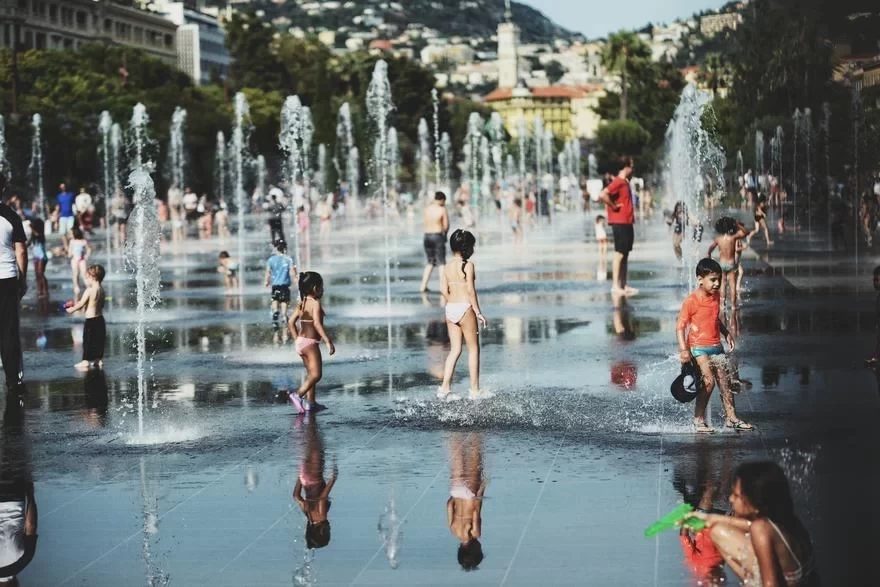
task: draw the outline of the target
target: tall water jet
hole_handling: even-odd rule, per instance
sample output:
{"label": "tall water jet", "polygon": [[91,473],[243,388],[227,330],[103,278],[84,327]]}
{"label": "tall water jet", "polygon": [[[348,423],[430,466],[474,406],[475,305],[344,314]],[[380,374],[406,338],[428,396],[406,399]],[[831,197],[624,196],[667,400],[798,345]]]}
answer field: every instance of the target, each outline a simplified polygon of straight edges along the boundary
{"label": "tall water jet", "polygon": [[517,174],[517,169],[514,156],[508,152],[506,159],[506,179],[508,186],[513,179]]}
{"label": "tall water jet", "polygon": [[792,225],[795,231],[798,225],[798,207],[797,202],[800,189],[800,180],[798,162],[798,149],[801,137],[801,128],[803,117],[800,109],[795,109],[792,117],[793,123],[793,136],[792,140],[793,156],[792,174],[793,202],[793,216]]}
{"label": "tall water jet", "polygon": [[588,165],[588,179],[595,179],[598,175],[598,163],[597,158],[594,153],[590,152],[587,157]]}
{"label": "tall water jet", "polygon": [[434,178],[435,186],[439,188],[441,181],[441,167],[440,162],[441,152],[439,122],[439,94],[436,88],[433,88],[431,93],[432,97],[433,113],[433,129],[434,151]]}
{"label": "tall water jet", "polygon": [[127,235],[125,247],[126,266],[132,272],[136,287],[137,322],[136,333],[138,391],[138,434],[143,437],[144,406],[147,398],[145,325],[149,314],[160,301],[160,282],[159,259],[161,229],[154,201],[155,195],[155,188],[147,167],[140,165],[132,170],[128,182],[128,187],[133,190],[133,199],[134,207],[127,223]]}
{"label": "tall water jet", "polygon": [[428,123],[424,118],[421,118],[418,125],[418,145],[417,158],[419,185],[419,191],[421,198],[425,198],[429,191],[429,171],[432,163],[431,154]]}
{"label": "tall water jet", "polygon": [[325,144],[322,143],[318,145],[317,156],[317,169],[315,177],[315,182],[322,198],[327,192],[327,153]]}
{"label": "tall water jet", "polygon": [[121,154],[123,142],[123,136],[122,129],[119,123],[113,123],[110,133],[111,166],[111,175],[112,193],[114,197],[122,192],[120,171],[121,159]]}
{"label": "tall water jet", "polygon": [[524,199],[525,195],[526,167],[526,156],[528,140],[528,129],[526,119],[521,114],[517,120],[517,136],[519,156],[518,176],[520,196]]}
{"label": "tall water jet", "polygon": [[30,176],[33,182],[34,194],[38,203],[41,217],[46,215],[45,195],[43,181],[43,156],[41,130],[42,121],[40,114],[36,113],[32,115],[32,128],[31,159],[29,167]]}
{"label": "tall water jet", "polygon": [[111,177],[111,167],[110,163],[111,155],[110,135],[113,127],[113,122],[109,112],[105,110],[101,112],[99,119],[99,132],[101,135],[101,147],[103,183],[102,187],[105,215],[105,240],[106,264],[107,262],[106,273],[108,274],[112,271],[111,242],[111,229],[109,220],[110,216],[111,202],[114,195]]}
{"label": "tall water jet", "polygon": [[451,177],[450,173],[452,158],[452,144],[450,136],[447,132],[443,132],[441,136],[440,143],[442,162],[443,184],[447,190],[451,190]]}
{"label": "tall water jet", "polygon": [[784,132],[783,127],[780,125],[775,128],[775,136],[778,152],[778,164],[777,168],[778,176],[778,185],[780,190],[783,190],[784,162],[783,153],[784,155]]}
{"label": "tall water jet", "polygon": [[265,199],[267,192],[267,169],[265,157],[262,154],[257,156],[255,163],[256,181],[256,189],[260,203]]}
{"label": "tall water jet", "polygon": [[503,180],[504,172],[503,160],[504,131],[503,120],[501,116],[498,112],[493,112],[490,117],[488,127],[492,166],[495,176],[495,181],[500,184]]}
{"label": "tall water jet", "polygon": [[220,200],[227,200],[226,180],[228,175],[227,166],[228,161],[225,137],[223,131],[217,131],[216,140],[214,164],[214,188],[216,197]]}
{"label": "tall water jet", "polygon": [[185,166],[186,162],[184,140],[184,133],[187,114],[186,110],[178,106],[174,111],[171,119],[168,155],[170,168],[170,183],[182,191],[185,186]]}
{"label": "tall water jet", "polygon": [[232,151],[232,169],[233,185],[237,210],[238,246],[238,257],[241,268],[239,279],[239,293],[243,295],[246,262],[245,257],[245,210],[247,198],[245,191],[245,170],[248,164],[249,154],[250,119],[249,107],[246,97],[241,91],[235,94],[235,115],[231,141]]}
{"label": "tall water jet", "polygon": [[764,173],[764,149],[765,147],[764,134],[762,130],[757,130],[755,134],[755,167],[756,181],[760,185],[760,179]]}
{"label": "tall water jet", "polygon": [[[398,139],[398,134],[396,128],[391,127],[388,132],[387,150],[388,170],[388,178],[389,186],[391,190],[397,191],[399,181],[400,155]],[[377,177],[381,180],[381,170]],[[381,156],[381,147],[377,154]],[[377,141],[375,145],[380,145]]]}
{"label": "tall water jet", "polygon": [[388,78],[387,63],[383,60],[378,60],[375,66],[370,84],[367,91],[366,100],[368,113],[375,126],[377,132],[376,139],[382,145],[381,156],[382,167],[381,180],[381,192],[383,203],[384,235],[385,245],[386,311],[389,319],[387,324],[389,351],[391,342],[391,327],[390,256],[388,214],[389,199],[387,170],[388,166],[387,141],[388,129],[388,117],[393,109],[393,105],[390,84]]}
{"label": "tall water jet", "polygon": [[153,162],[149,157],[149,150],[151,143],[147,133],[147,126],[149,122],[149,117],[146,111],[146,107],[142,103],[138,103],[134,107],[129,129],[130,138],[130,142],[129,146],[131,154],[130,159],[130,167],[132,171],[140,169],[144,169],[151,172],[154,166]]}
{"label": "tall water jet", "polygon": [[476,210],[478,203],[479,184],[480,178],[479,171],[480,153],[480,149],[483,125],[483,120],[479,113],[473,111],[469,117],[466,137],[465,154],[467,179],[471,197],[471,206]]}
{"label": "tall water jet", "polygon": [[489,198],[491,198],[492,174],[492,167],[490,144],[488,137],[484,136],[481,137],[480,148],[480,152],[481,168],[482,174],[480,183],[481,193],[484,209],[485,211]]}
{"label": "tall water jet", "polygon": [[[554,180],[552,175],[554,159],[553,155],[554,145],[554,136],[551,128],[547,127],[543,135],[542,154],[544,158],[542,168],[545,173],[545,179],[543,187],[548,193],[548,199],[542,201],[542,206],[548,206],[550,201],[553,197]],[[546,214],[546,210],[542,211]]]}
{"label": "tall water jet", "polygon": [[300,119],[301,129],[300,134],[302,143],[301,148],[302,170],[304,181],[309,187],[312,177],[312,149],[314,133],[314,124],[310,108],[307,106],[303,106],[301,112]]}
{"label": "tall water jet", "polygon": [[703,191],[706,185],[723,186],[724,153],[702,126],[702,118],[711,101],[709,93],[699,92],[691,83],[685,88],[666,133],[666,150],[665,165],[669,192],[685,204],[687,217],[695,230],[686,232],[682,241],[682,246],[688,284],[692,288],[695,282],[694,269],[704,245],[698,242],[700,234],[697,225],[708,221],[704,209]]}
{"label": "tall water jet", "polygon": [[[352,199],[351,204],[356,206],[358,195],[359,185],[359,163],[357,149],[354,144],[353,139],[352,122],[349,104],[345,102],[340,108],[337,121],[337,157],[342,160],[345,171],[345,178],[349,185],[350,194]],[[342,168],[337,162],[337,170]]]}
{"label": "tall water jet", "polygon": [[[303,158],[302,153],[302,105],[298,96],[288,96],[282,107],[280,122],[279,147],[285,153],[284,168],[289,189],[293,189],[301,178]],[[296,266],[301,268],[300,247],[300,235],[298,229],[294,229],[295,250],[294,259]]]}
{"label": "tall water jet", "polygon": [[[540,113],[535,115],[533,122],[533,137],[535,158],[536,182],[536,188],[539,188],[543,175],[542,165],[544,161],[544,154],[543,150],[544,144],[544,127],[542,115]],[[540,214],[540,209],[537,213]]]}
{"label": "tall water jet", "polygon": [[811,232],[812,224],[813,174],[812,165],[813,137],[812,112],[810,108],[804,108],[803,117],[801,128],[802,138],[802,142],[804,146],[805,174],[805,180],[804,185],[806,192],[807,200],[808,228]]}
{"label": "tall water jet", "polygon": [[825,193],[826,197],[828,232],[830,238],[832,227],[832,217],[831,200],[834,189],[831,171],[830,156],[830,135],[831,107],[829,102],[823,102],[823,116],[820,124],[823,143],[825,171]]}

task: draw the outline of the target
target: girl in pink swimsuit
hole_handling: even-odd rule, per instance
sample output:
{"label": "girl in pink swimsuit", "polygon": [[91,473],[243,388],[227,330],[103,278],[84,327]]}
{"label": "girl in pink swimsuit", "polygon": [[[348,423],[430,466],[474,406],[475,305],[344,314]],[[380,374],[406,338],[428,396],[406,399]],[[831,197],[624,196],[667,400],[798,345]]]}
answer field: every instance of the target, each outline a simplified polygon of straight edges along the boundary
{"label": "girl in pink swimsuit", "polygon": [[300,301],[294,313],[289,320],[288,325],[291,336],[295,339],[295,349],[302,359],[307,371],[306,379],[298,390],[289,394],[289,398],[300,413],[320,410],[325,407],[315,402],[315,387],[322,377],[322,357],[319,344],[322,340],[327,344],[329,355],[336,353],[333,343],[323,326],[324,313],[320,301],[324,292],[322,277],[317,272],[306,271],[299,274],[299,283]]}
{"label": "girl in pink swimsuit", "polygon": [[446,302],[445,312],[451,347],[445,366],[443,382],[437,394],[439,399],[445,399],[451,394],[451,381],[462,350],[462,338],[467,343],[470,380],[472,397],[479,395],[479,372],[480,350],[478,339],[478,325],[487,326],[487,321],[481,313],[475,288],[475,271],[474,264],[468,260],[474,254],[475,238],[469,231],[459,229],[453,232],[449,240],[450,248],[454,255],[453,259],[441,269],[441,294]]}

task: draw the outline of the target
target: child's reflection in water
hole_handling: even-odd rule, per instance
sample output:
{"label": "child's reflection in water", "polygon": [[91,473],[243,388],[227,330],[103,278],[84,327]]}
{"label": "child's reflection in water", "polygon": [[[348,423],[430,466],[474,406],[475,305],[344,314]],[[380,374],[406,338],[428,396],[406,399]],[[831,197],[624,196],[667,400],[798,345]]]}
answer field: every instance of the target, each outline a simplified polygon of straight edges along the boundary
{"label": "child's reflection in water", "polygon": [[483,495],[488,482],[483,476],[482,443],[480,434],[465,435],[454,432],[450,438],[451,465],[450,488],[450,497],[447,502],[447,519],[450,531],[460,540],[457,558],[463,569],[468,571],[476,569],[484,557],[480,541],[481,533],[481,514]]}
{"label": "child's reflection in water", "polygon": [[329,544],[331,536],[328,515],[331,504],[329,496],[337,478],[338,470],[334,462],[329,479],[325,481],[324,476],[325,455],[323,439],[318,430],[316,418],[310,413],[298,417],[303,425],[303,454],[296,483],[293,492],[293,497],[305,515],[307,520],[305,533],[306,545],[309,549],[323,548]]}

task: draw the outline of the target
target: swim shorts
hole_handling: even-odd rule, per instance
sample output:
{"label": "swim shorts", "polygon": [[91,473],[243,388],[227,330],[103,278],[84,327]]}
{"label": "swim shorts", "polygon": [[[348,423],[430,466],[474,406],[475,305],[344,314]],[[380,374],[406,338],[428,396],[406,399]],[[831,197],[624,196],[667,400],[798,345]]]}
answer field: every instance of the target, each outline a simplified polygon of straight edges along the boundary
{"label": "swim shorts", "polygon": [[274,301],[284,303],[289,303],[291,295],[290,288],[289,286],[277,285],[273,285],[271,291],[271,299]]}
{"label": "swim shorts", "polygon": [[700,347],[690,347],[691,355],[695,358],[702,356],[707,356],[724,355],[724,348],[720,345],[714,345],[716,346]]}
{"label": "swim shorts", "polygon": [[632,224],[611,224],[612,231],[614,239],[614,248],[617,253],[626,254],[632,251],[634,240],[634,228]]}
{"label": "swim shorts", "polygon": [[425,255],[426,253],[427,264],[434,266],[445,265],[446,261],[446,236],[442,233],[426,233],[423,240]]}

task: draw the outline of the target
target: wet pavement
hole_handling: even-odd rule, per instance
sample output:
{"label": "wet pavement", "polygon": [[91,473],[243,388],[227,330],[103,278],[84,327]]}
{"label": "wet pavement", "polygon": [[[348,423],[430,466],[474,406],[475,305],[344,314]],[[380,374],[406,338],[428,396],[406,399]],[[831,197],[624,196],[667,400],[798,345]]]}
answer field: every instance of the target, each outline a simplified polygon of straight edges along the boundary
{"label": "wet pavement", "polygon": [[[105,373],[77,374],[82,325],[58,309],[73,294],[64,263],[49,264],[53,303],[41,308],[29,293],[22,318],[27,386],[23,427],[7,417],[1,438],[4,469],[33,480],[39,512],[38,543],[33,561],[19,576],[22,585],[455,585],[683,585],[695,583],[675,532],[644,539],[644,528],[684,499],[704,498],[724,509],[733,471],[743,460],[771,458],[788,472],[801,516],[815,541],[818,567],[826,584],[871,584],[873,545],[880,544],[878,378],[861,364],[874,345],[874,299],[868,262],[829,253],[821,235],[787,235],[771,249],[746,252],[746,297],[737,317],[740,376],[754,385],[736,397],[738,412],[759,431],[696,437],[691,431],[692,406],[677,404],[668,393],[677,370],[674,322],[688,279],[676,262],[662,222],[639,226],[630,280],[642,293],[626,302],[612,299],[594,244],[584,237],[582,218],[571,216],[530,234],[525,244],[514,249],[501,221],[489,221],[474,256],[481,305],[491,324],[481,337],[483,387],[495,397],[442,403],[434,398],[449,344],[438,296],[416,294],[422,267],[420,235],[404,227],[392,239],[392,313],[385,316],[384,243],[378,226],[340,230],[324,244],[315,235],[302,266],[325,275],[327,321],[339,352],[327,361],[318,397],[330,409],[307,419],[276,401],[277,391],[298,385],[304,372],[290,342],[272,330],[261,265],[270,252],[263,232],[248,236],[243,295],[226,295],[215,262],[220,249],[237,250],[236,242],[197,242],[162,249],[163,304],[148,322],[150,392],[138,405],[129,279],[119,272],[121,258],[113,257],[106,285],[108,336]],[[481,544],[461,546],[462,523],[478,516]],[[467,390],[466,357],[461,358],[453,387]],[[721,422],[717,392],[712,403],[713,420]],[[479,559],[475,572],[462,570]]]}

